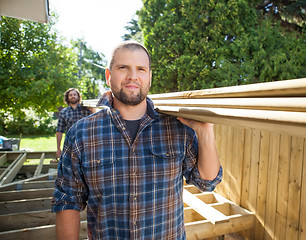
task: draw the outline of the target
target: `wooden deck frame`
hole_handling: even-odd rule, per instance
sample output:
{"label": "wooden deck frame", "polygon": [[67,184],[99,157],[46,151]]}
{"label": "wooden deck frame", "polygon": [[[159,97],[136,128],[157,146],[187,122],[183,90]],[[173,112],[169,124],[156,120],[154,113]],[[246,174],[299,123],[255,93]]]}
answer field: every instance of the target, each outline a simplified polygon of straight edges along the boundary
{"label": "wooden deck frame", "polygon": [[[53,172],[35,177],[10,183],[0,187],[0,221],[6,221],[0,228],[0,239],[38,239],[42,236],[47,239],[55,239],[55,214],[50,212],[51,202],[51,196],[53,191],[54,181],[54,177],[56,173]],[[213,237],[244,230],[252,228],[252,224],[253,214],[238,206],[215,193],[203,193],[195,187],[190,185],[184,185],[184,200],[185,204],[184,208],[187,240],[200,239],[195,236],[208,237]],[[81,212],[81,223],[80,238],[86,239],[87,232],[86,211]],[[215,216],[202,212],[203,217],[197,212],[201,212],[201,206],[205,206],[205,209],[219,216],[217,220]]]}

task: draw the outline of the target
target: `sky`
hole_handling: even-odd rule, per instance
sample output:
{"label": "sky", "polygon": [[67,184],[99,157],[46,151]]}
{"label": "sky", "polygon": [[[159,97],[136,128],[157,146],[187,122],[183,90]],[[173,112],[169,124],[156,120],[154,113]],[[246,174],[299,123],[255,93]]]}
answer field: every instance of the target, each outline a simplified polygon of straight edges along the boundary
{"label": "sky", "polygon": [[82,38],[90,47],[96,51],[101,52],[105,55],[107,60],[109,58],[112,50],[117,44],[123,41],[122,36],[128,32],[124,29],[133,18],[137,20],[136,11],[142,8],[142,0],[49,0],[50,13],[51,12],[55,11],[59,16],[56,28],[63,37],[68,38],[66,40]]}

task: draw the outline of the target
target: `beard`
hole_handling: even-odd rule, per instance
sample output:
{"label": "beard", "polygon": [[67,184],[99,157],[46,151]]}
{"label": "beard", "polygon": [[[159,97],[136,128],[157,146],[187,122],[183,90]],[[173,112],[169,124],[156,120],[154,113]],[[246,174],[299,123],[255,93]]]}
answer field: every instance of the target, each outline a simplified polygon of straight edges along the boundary
{"label": "beard", "polygon": [[122,88],[119,90],[112,89],[112,92],[117,99],[124,104],[134,106],[140,104],[146,97],[149,91],[148,89],[143,89],[146,91],[142,91],[144,90],[140,88],[138,93],[129,93],[123,90],[125,89]]}
{"label": "beard", "polygon": [[78,98],[69,99],[69,104],[75,104],[79,102],[79,98],[77,97]]}

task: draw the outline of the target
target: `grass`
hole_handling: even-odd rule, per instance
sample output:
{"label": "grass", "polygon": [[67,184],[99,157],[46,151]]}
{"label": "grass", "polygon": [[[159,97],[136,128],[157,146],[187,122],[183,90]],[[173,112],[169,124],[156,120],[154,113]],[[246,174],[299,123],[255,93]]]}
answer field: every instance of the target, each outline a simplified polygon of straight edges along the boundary
{"label": "grass", "polygon": [[[57,150],[56,143],[56,139],[55,132],[54,134],[46,135],[31,135],[25,136],[27,135],[22,136],[20,143],[20,150],[25,149],[23,150],[32,151],[55,151]],[[26,160],[28,161],[24,164],[38,164],[39,160]],[[10,135],[5,137],[9,138],[20,138],[20,136],[14,135]],[[65,138],[65,135],[64,133],[62,140],[62,146]],[[47,163],[51,160],[46,159],[46,163]]]}
{"label": "grass", "polygon": [[[23,149],[31,151],[56,151],[56,138],[55,134],[50,134],[52,135],[32,135],[26,136],[23,135],[20,142],[20,150]],[[8,138],[19,138],[19,136],[5,136]]]}

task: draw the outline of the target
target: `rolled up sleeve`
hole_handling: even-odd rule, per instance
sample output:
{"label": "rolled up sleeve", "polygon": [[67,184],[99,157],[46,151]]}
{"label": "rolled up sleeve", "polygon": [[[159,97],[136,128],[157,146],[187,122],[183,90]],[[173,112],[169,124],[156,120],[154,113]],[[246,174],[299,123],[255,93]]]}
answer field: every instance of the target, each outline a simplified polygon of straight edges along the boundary
{"label": "rolled up sleeve", "polygon": [[88,196],[88,191],[85,183],[82,176],[80,168],[80,147],[75,139],[75,129],[71,128],[68,132],[65,141],[62,154],[60,160],[58,164],[58,168],[57,177],[55,181],[55,189],[53,194],[52,203],[52,207],[51,211],[54,212],[65,210],[77,210],[82,211],[86,207],[86,203]]}

